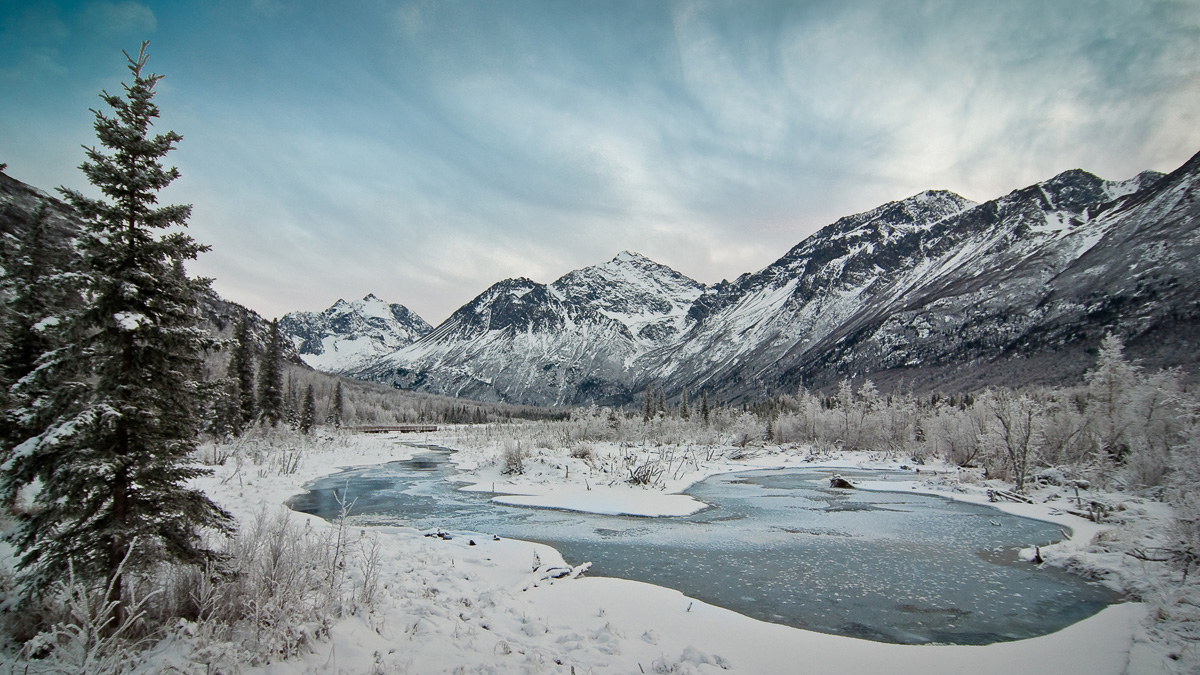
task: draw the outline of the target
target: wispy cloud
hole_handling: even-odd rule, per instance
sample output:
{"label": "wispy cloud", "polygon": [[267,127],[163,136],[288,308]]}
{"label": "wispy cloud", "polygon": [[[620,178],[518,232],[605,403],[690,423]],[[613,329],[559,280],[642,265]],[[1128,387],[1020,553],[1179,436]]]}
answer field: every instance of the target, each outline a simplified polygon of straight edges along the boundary
{"label": "wispy cloud", "polygon": [[81,30],[93,33],[99,32],[115,35],[124,35],[133,34],[147,37],[157,30],[157,19],[151,8],[137,2],[127,1],[125,2],[93,2],[84,6],[79,16]]}
{"label": "wispy cloud", "polygon": [[[338,5],[302,2],[257,9],[237,3],[93,3],[40,13],[20,3],[12,11],[58,36],[4,47],[7,62],[42,60],[63,68],[40,83],[24,78],[18,91],[38,105],[0,102],[0,139],[13,172],[27,166],[49,186],[78,181],[61,159],[88,138],[59,139],[50,125],[64,114],[36,106],[94,104],[94,92],[123,75],[117,47],[136,48],[135,32],[155,32],[154,69],[164,73],[164,123],[186,135],[174,158],[185,174],[171,197],[197,204],[192,228],[215,249],[197,267],[218,278],[217,289],[270,315],[372,293],[408,305],[435,322],[500,278],[521,275],[548,282],[575,267],[604,261],[622,249],[637,250],[708,283],[760,268],[811,232],[836,218],[929,188],[948,188],[984,200],[1077,166],[1120,179],[1146,168],[1171,169],[1200,147],[1200,3],[1190,0],[1043,2],[914,1],[721,3],[704,1],[575,3],[446,1]],[[118,35],[67,40],[89,12]],[[46,94],[49,87],[91,91],[87,99]]]}

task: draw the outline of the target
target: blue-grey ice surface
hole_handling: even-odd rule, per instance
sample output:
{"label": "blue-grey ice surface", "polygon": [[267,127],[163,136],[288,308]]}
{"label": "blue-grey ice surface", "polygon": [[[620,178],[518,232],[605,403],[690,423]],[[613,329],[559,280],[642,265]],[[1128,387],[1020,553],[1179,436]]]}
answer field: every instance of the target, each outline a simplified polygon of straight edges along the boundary
{"label": "blue-grey ice surface", "polygon": [[[1008,515],[994,509],[923,495],[828,488],[829,469],[796,469],[746,472],[712,477],[687,491],[712,507],[687,517],[649,518],[597,515],[491,503],[487,493],[456,492],[446,452],[432,452],[409,460],[347,471],[320,479],[288,503],[294,509],[332,519],[341,511],[336,495],[348,495],[354,525],[404,525],[417,528],[477,532],[546,543],[558,549],[569,563],[594,562],[589,574],[633,579],[676,589],[691,597],[763,620],[823,632],[888,642],[981,644],[1046,635],[1093,614],[1118,598],[1110,590],[1071,574],[1018,561],[1016,548],[1047,544],[1063,537],[1057,525]],[[847,477],[869,477],[875,474],[840,471]]]}

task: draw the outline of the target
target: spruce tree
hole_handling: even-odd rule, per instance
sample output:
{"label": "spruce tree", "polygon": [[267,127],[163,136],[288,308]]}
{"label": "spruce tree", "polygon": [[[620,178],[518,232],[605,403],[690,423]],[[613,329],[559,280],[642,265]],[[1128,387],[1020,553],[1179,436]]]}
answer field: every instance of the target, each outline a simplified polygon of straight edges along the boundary
{"label": "spruce tree", "polygon": [[[72,397],[70,390],[60,390],[55,383],[61,371],[54,351],[61,345],[59,325],[64,321],[64,313],[78,306],[79,292],[78,260],[73,247],[63,238],[54,236],[48,228],[46,204],[42,203],[36,210],[26,228],[20,231],[12,257],[6,260],[1,292],[7,300],[0,339],[0,421],[0,463],[6,462],[17,446],[43,429]],[[20,486],[29,481],[12,475],[0,482],[0,501],[11,505]]]}
{"label": "spruce tree", "polygon": [[289,373],[285,389],[284,402],[284,418],[288,426],[293,429],[298,429],[300,424],[301,410],[301,397],[291,373]]}
{"label": "spruce tree", "polygon": [[300,413],[299,422],[299,429],[302,433],[307,434],[311,432],[316,423],[316,413],[315,395],[313,386],[309,384],[306,389]]}
{"label": "spruce tree", "polygon": [[72,274],[73,252],[65,243],[48,231],[46,206],[43,202],[35,211],[27,227],[18,239],[14,259],[4,271],[3,289],[7,302],[4,324],[4,343],[0,350],[0,375],[13,384],[33,371],[39,358],[51,348],[56,331],[46,329],[59,321],[57,314],[68,307],[69,299],[77,294],[76,276]]}
{"label": "spruce tree", "polygon": [[344,413],[344,400],[342,382],[337,382],[335,389],[334,396],[329,417],[329,421],[335,428],[339,428],[343,425]]}
{"label": "spruce tree", "polygon": [[282,341],[277,320],[272,320],[270,338],[258,370],[258,404],[262,421],[276,427],[285,417],[282,365]]}
{"label": "spruce tree", "polygon": [[207,432],[216,439],[225,439],[231,436],[240,436],[243,430],[240,419],[240,412],[237,405],[238,399],[238,387],[236,381],[228,376],[219,380],[207,383],[209,406],[207,413]]}
{"label": "spruce tree", "polygon": [[257,415],[257,406],[255,392],[253,357],[253,345],[250,334],[248,318],[243,317],[235,328],[233,349],[228,366],[227,375],[236,385],[236,403],[239,413],[237,417],[237,435],[251,424]]}
{"label": "spruce tree", "polygon": [[[165,563],[203,563],[216,558],[200,538],[201,529],[232,532],[232,517],[187,482],[209,472],[192,464],[201,407],[200,375],[204,353],[211,344],[196,310],[198,294],[207,288],[208,280],[187,278],[181,264],[207,249],[182,231],[191,210],[189,205],[157,206],[156,193],[178,178],[178,170],[164,168],[160,161],[182,137],[172,131],[151,136],[151,125],[160,112],[152,100],[159,75],[145,75],[147,42],[136,59],[126,54],[134,81],[124,86],[124,96],[101,93],[113,116],[95,110],[95,127],[102,149],[85,148],[87,159],[79,168],[104,197],[96,199],[65,188],[59,189],[86,224],[78,244],[86,265],[85,304],[67,315],[58,333],[67,343],[42,359],[39,371],[58,377],[46,397],[57,414],[5,466],[5,483],[14,487],[38,477],[42,484],[33,509],[23,514],[13,539],[22,554],[18,566],[28,590],[43,593],[53,581],[65,578],[70,564],[79,579],[111,583],[109,601],[120,602],[124,575]],[[30,409],[46,408],[41,400],[30,403]],[[122,605],[117,605],[117,621],[123,617]]]}

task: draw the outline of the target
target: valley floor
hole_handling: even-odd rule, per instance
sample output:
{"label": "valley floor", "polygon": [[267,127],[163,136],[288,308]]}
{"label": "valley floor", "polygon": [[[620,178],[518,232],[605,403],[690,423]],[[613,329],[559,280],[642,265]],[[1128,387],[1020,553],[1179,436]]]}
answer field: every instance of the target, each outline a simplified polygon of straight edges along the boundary
{"label": "valley floor", "polygon": [[[373,602],[357,604],[298,657],[255,665],[239,663],[235,672],[281,675],[308,673],[871,673],[915,674],[1040,672],[1101,674],[1181,672],[1147,622],[1147,604],[1123,602],[1050,636],[984,646],[902,646],[822,634],[759,621],[688,598],[673,590],[620,579],[586,577],[566,564],[555,550],[539,544],[460,533],[447,540],[396,526],[348,533],[348,560],[364,555],[372,541],[380,542],[375,566],[380,588]],[[565,450],[541,449],[524,458],[524,475],[503,475],[502,449],[483,443],[467,444],[454,430],[428,435],[338,435],[294,447],[286,460],[232,455],[200,482],[207,493],[245,524],[286,511],[283,502],[309,481],[342,468],[411,458],[423,443],[459,448],[453,459],[474,488],[508,494],[508,502],[612,513],[651,515],[687,513],[702,505],[678,492],[708,475],[739,470],[789,466],[895,468],[895,478],[857,486],[866,489],[913,490],[986,504],[986,485],[945,466],[925,466],[919,474],[885,458],[860,452],[816,457],[806,448],[727,449],[681,462],[659,490],[634,487],[612,478],[612,467],[600,467],[607,456],[663,457],[663,449],[595,445],[589,457],[573,457]],[[1040,552],[1048,561],[1085,570],[1116,586],[1134,587],[1148,579],[1146,565],[1101,544],[1107,539],[1156,536],[1170,513],[1160,504],[1125,498],[1122,525],[1099,525],[1065,512],[1069,496],[1046,487],[1031,504],[997,503],[994,507],[1071,527],[1072,538]],[[150,650],[138,670],[149,672],[215,673],[195,661],[197,653],[214,654],[214,646],[182,629]],[[337,526],[306,514],[291,513],[290,518],[318,532]],[[365,584],[359,565],[345,583]]]}
{"label": "valley floor", "polygon": [[[539,544],[461,535],[447,541],[404,528],[382,528],[384,597],[372,611],[344,619],[333,629],[332,637],[302,659],[245,670],[264,673],[455,672],[699,672],[789,673],[793,672],[1004,673],[1051,671],[1062,673],[1163,673],[1169,661],[1145,636],[1141,626],[1146,612],[1143,604],[1123,603],[1057,633],[1035,639],[984,646],[898,646],[810,632],[762,622],[691,600],[676,591],[625,580],[587,577],[548,579],[550,568],[567,566],[555,551]],[[524,475],[505,476],[496,449],[485,444],[455,453],[455,461],[476,489],[525,496],[496,498],[516,503],[611,513],[654,515],[687,513],[703,506],[679,492],[706,476],[729,471],[793,465],[840,467],[896,467],[897,479],[859,486],[872,489],[913,490],[984,503],[986,486],[962,481],[950,467],[926,467],[922,475],[898,469],[899,463],[860,453],[816,459],[803,449],[765,448],[736,460],[697,458],[699,465],[667,478],[664,490],[633,487],[619,481],[610,485],[589,467],[597,462],[547,450],[526,458]],[[210,494],[245,522],[264,509],[277,509],[306,482],[341,467],[403,459],[419,451],[416,442],[458,447],[459,439],[443,434],[423,437],[358,436],[321,451],[307,451],[295,473],[284,475],[250,471],[229,461],[205,482]],[[1041,553],[1048,559],[1075,558],[1075,564],[1105,569],[1115,583],[1144,566],[1121,555],[1085,554],[1083,550],[1111,529],[1063,512],[1070,506],[1063,498],[1034,504],[998,503],[997,508],[1062,524],[1074,531],[1071,539]],[[1148,522],[1165,517],[1161,504],[1139,503],[1126,506]],[[293,514],[319,528],[331,525],[306,515]],[[530,566],[535,552],[543,564],[537,572]],[[596,457],[617,449],[600,446],[594,450]]]}

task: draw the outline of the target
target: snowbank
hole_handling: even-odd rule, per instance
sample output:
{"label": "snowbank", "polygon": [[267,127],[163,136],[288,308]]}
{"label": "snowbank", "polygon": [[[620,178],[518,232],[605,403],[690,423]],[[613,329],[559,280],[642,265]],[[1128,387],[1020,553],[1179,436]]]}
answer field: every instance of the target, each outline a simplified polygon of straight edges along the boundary
{"label": "snowbank", "polygon": [[[822,634],[762,622],[688,598],[676,591],[631,581],[605,578],[574,578],[581,570],[571,570],[555,550],[542,545],[457,531],[442,539],[406,528],[371,528],[386,552],[381,563],[384,595],[372,611],[348,617],[335,626],[329,640],[303,659],[244,669],[244,673],[487,672],[649,672],[702,673],[885,672],[902,674],[1043,672],[1102,674],[1127,672],[1131,650],[1141,658],[1130,672],[1155,672],[1153,650],[1132,649],[1146,610],[1139,604],[1120,604],[1056,633],[1030,640],[981,646],[901,646]],[[675,469],[657,490],[632,487],[595,468],[596,458],[574,458],[547,453],[529,458],[524,475],[503,475],[492,450],[467,450],[455,458],[472,490],[497,492],[496,501],[608,513],[651,515],[688,513],[704,505],[678,493],[697,480],[727,471],[801,465],[843,468],[891,466],[862,456],[845,456],[816,462],[798,450],[732,460],[721,458]],[[266,466],[289,467],[291,471],[264,469],[264,465],[232,458],[201,482],[210,495],[242,520],[279,505],[309,481],[342,468],[405,459],[422,450],[407,443],[438,442],[438,437],[345,436],[303,451],[295,461]],[[1094,537],[1102,530],[1051,505],[999,504],[1006,511],[1059,522],[1075,531],[1073,541]],[[922,482],[911,472],[896,475],[907,480],[860,484],[863,488],[919,491],[973,501],[987,500],[979,490],[963,492]],[[169,650],[156,663],[171,666],[183,656]],[[297,513],[316,527],[330,527],[326,522]]]}

